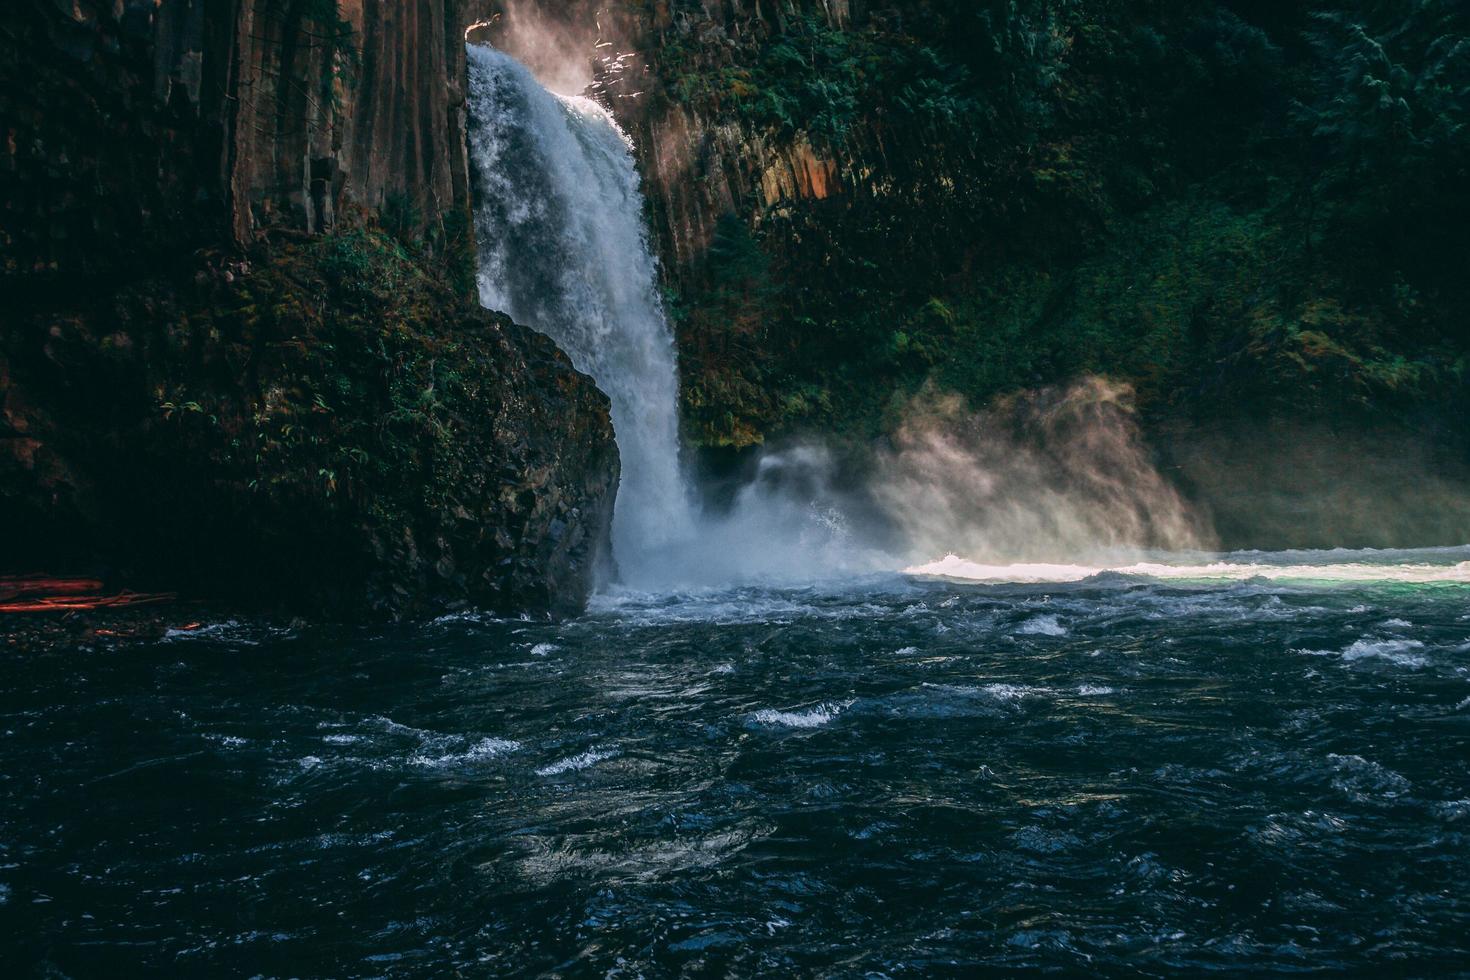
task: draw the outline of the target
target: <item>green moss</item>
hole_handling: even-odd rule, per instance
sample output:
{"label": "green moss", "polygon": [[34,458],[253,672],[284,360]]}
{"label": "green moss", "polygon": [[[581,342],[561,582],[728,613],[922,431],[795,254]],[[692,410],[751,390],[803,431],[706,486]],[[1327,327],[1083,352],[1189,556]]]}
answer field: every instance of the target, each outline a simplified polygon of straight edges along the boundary
{"label": "green moss", "polygon": [[940,49],[923,44],[911,35],[878,29],[846,30],[832,27],[824,17],[807,12],[790,20],[781,34],[754,36],[734,66],[712,58],[697,36],[678,36],[667,39],[659,53],[667,89],[681,102],[713,115],[729,115],[787,138],[800,133],[837,145],[869,114],[890,112],[917,125],[954,126],[983,116],[982,107],[969,86],[969,70]]}
{"label": "green moss", "polygon": [[[258,494],[293,487],[325,507],[364,506],[386,526],[406,523],[417,508],[442,506],[467,467],[456,443],[456,430],[479,394],[465,377],[497,378],[499,366],[477,364],[483,348],[466,346],[444,327],[443,313],[457,304],[393,236],[375,230],[352,229],[262,256],[263,266],[203,315],[210,328],[241,339],[274,337],[260,363],[261,387],[244,429],[218,451],[217,464]],[[192,425],[191,416],[228,417],[238,393],[214,386],[213,403],[192,400],[190,389],[211,386],[183,372],[179,381],[159,387],[159,410],[165,424]]]}
{"label": "green moss", "polygon": [[705,118],[742,126],[769,147],[807,135],[838,168],[842,192],[823,201],[779,201],[727,220],[760,230],[757,243],[768,259],[759,290],[731,291],[719,281],[736,233],[723,225],[708,258],[688,271],[677,303],[687,422],[696,442],[742,446],[808,426],[861,437],[881,432],[889,405],[931,382],[982,401],[1011,390],[1099,372],[1133,381],[1148,412],[1171,414],[1286,413],[1411,415],[1464,402],[1470,297],[1462,259],[1470,247],[1470,126],[1466,126],[1470,23],[1463,6],[1437,0],[1404,8],[1323,3],[1308,10],[1193,2],[1132,4],[938,0],[873,14],[842,30],[809,16],[728,34],[696,30],[667,39],[659,69]]}

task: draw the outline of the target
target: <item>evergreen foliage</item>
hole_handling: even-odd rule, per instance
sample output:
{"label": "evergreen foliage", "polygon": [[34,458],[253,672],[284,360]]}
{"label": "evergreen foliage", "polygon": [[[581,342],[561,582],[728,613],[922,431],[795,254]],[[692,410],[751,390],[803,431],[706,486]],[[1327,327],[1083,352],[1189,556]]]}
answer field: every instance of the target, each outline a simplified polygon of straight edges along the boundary
{"label": "evergreen foliage", "polygon": [[[806,138],[842,167],[843,201],[788,202],[722,221],[706,263],[677,301],[689,423],[701,443],[739,446],[808,425],[865,435],[881,430],[886,405],[931,382],[978,399],[1091,370],[1133,380],[1151,413],[1269,411],[1402,414],[1466,404],[1470,302],[1470,8],[1454,0],[1273,4],[1250,0],[931,0],[836,29],[817,10],[716,54],[697,34],[668,40],[667,79],[707,117],[732,121],[777,142]],[[768,263],[747,254],[757,241]]]}

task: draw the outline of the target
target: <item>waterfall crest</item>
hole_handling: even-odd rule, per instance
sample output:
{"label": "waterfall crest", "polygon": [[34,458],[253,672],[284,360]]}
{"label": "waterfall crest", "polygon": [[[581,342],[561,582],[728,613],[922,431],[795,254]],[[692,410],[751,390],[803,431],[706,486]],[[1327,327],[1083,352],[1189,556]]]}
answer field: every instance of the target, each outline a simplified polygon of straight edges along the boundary
{"label": "waterfall crest", "polygon": [[677,415],[678,389],[674,339],[659,298],[655,262],[643,223],[640,183],[628,141],[606,110],[590,99],[555,95],[542,87],[524,66],[493,48],[472,44],[468,50],[470,104],[469,151],[481,188],[475,215],[481,302],[549,335],[608,396],[623,467],[612,527],[613,550],[624,582],[636,585],[659,576],[658,553],[694,534],[694,518],[689,490],[680,465]]}

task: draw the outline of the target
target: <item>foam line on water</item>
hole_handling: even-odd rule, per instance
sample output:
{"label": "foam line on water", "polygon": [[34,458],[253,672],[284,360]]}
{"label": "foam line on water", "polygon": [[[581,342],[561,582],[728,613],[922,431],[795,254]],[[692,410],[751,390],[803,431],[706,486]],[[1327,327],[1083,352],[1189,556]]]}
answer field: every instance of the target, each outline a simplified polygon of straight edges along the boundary
{"label": "foam line on water", "polygon": [[[912,576],[998,584],[1037,584],[1078,582],[1106,572],[1160,580],[1236,582],[1250,580],[1420,584],[1447,583],[1470,583],[1470,559],[1451,562],[1444,559],[1463,556],[1467,549],[1427,549],[1422,552],[1393,552],[1398,561],[1386,560],[1373,552],[1337,552],[1338,560],[1304,564],[1291,561],[1292,555],[1252,552],[1249,560],[1234,560],[1228,555],[1214,561],[1164,560],[1088,564],[1006,563],[974,561],[951,554],[940,560],[911,566],[903,571]],[[1402,560],[1406,557],[1418,557],[1426,560]]]}

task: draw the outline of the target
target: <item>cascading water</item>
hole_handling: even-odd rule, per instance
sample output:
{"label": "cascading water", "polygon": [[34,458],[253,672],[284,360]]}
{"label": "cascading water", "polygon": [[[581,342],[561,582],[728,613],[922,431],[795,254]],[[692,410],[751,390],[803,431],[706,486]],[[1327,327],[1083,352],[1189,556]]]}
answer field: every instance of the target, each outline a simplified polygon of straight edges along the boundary
{"label": "cascading water", "polygon": [[482,188],[475,218],[479,252],[479,290],[482,303],[548,334],[608,396],[623,466],[612,528],[613,551],[625,582],[646,583],[662,566],[655,556],[675,542],[692,538],[694,520],[689,492],[679,462],[675,344],[658,297],[655,262],[644,230],[639,179],[627,139],[604,109],[591,99],[555,95],[542,87],[525,67],[494,48],[469,46],[470,154]]}
{"label": "cascading water", "polygon": [[[623,584],[638,589],[723,585],[741,581],[805,580],[874,567],[866,549],[851,549],[844,521],[828,491],[824,455],[798,449],[764,458],[756,481],[744,489],[728,515],[700,514],[679,462],[678,385],[674,339],[659,298],[655,263],[643,221],[643,198],[630,144],[606,110],[590,99],[552,94],[525,66],[491,47],[469,46],[470,118],[469,147],[481,191],[476,213],[480,301],[550,335],[609,397],[623,467],[612,527],[613,550]],[[791,487],[815,482],[824,486],[791,495]]]}

